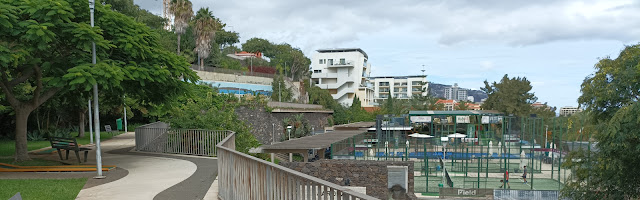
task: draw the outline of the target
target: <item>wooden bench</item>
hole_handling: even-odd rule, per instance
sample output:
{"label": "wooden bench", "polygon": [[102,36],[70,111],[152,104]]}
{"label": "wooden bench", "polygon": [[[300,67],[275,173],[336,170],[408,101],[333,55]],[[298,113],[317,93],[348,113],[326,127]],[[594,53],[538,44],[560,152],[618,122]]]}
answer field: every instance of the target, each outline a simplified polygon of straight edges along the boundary
{"label": "wooden bench", "polygon": [[92,149],[89,148],[81,147],[80,148],[76,140],[76,138],[66,138],[54,137],[50,137],[49,140],[51,144],[51,147],[57,149],[59,155],[61,160],[63,160],[61,151],[62,149],[66,150],[66,158],[68,161],[69,153],[70,151],[74,151],[79,163],[81,163],[80,157],[79,154],[80,151],[84,151],[84,162],[87,162],[88,151]]}

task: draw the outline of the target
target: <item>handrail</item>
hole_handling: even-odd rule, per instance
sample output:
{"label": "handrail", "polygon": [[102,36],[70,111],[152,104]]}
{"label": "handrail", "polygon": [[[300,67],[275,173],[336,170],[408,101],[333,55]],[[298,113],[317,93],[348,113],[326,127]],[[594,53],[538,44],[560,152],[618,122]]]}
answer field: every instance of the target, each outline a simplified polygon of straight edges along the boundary
{"label": "handrail", "polygon": [[218,198],[225,200],[230,199],[324,199],[328,197],[331,199],[376,199],[376,198],[356,192],[344,187],[294,170],[244,154],[235,150],[235,132],[230,132],[231,133],[217,145],[218,151],[218,179],[219,191]]}

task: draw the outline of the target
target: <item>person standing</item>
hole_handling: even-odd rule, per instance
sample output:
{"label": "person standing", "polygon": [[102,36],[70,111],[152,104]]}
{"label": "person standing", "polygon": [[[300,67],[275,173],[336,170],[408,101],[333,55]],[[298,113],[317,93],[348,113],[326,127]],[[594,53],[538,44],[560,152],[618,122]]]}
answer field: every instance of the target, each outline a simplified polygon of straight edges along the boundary
{"label": "person standing", "polygon": [[505,182],[510,190],[509,178],[509,174],[508,170],[505,170],[504,177],[504,179],[500,181],[503,182],[501,186],[499,187],[502,188],[505,184]]}
{"label": "person standing", "polygon": [[526,181],[527,173],[527,167],[525,164],[524,168],[524,172],[522,176],[523,180],[524,180],[524,184],[527,184],[527,179]]}

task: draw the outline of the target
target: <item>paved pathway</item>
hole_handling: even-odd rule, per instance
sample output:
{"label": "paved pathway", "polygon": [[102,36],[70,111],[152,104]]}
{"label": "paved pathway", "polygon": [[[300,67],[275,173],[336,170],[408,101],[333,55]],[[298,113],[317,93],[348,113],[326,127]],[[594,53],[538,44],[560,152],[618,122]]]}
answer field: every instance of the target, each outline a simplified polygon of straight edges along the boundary
{"label": "paved pathway", "polygon": [[[103,165],[115,165],[128,171],[127,175],[116,180],[111,179],[110,172],[105,173],[108,179],[90,179],[78,195],[76,199],[199,199],[203,199],[209,191],[217,172],[217,164],[215,159],[201,157],[131,152],[135,144],[134,133],[130,132],[115,137],[101,144],[103,161]],[[89,154],[89,164],[95,163],[95,150]]]}

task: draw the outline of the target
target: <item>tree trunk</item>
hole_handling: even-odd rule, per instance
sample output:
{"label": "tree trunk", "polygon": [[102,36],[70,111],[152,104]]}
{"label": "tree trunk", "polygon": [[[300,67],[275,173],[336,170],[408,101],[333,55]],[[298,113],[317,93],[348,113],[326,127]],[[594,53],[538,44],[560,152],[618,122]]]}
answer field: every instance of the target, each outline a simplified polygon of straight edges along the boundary
{"label": "tree trunk", "polygon": [[79,116],[79,132],[78,137],[85,137],[85,114],[84,110],[81,110],[78,112]]}
{"label": "tree trunk", "polygon": [[204,70],[204,64],[203,63],[204,59],[200,58],[200,66],[201,70]]}
{"label": "tree trunk", "polygon": [[25,108],[19,108],[15,110],[16,118],[15,141],[15,161],[20,162],[30,160],[28,153],[27,144],[27,126],[28,118],[32,110]]}
{"label": "tree trunk", "polygon": [[177,54],[180,55],[180,46],[181,40],[180,42],[181,38],[181,34],[177,34]]}

